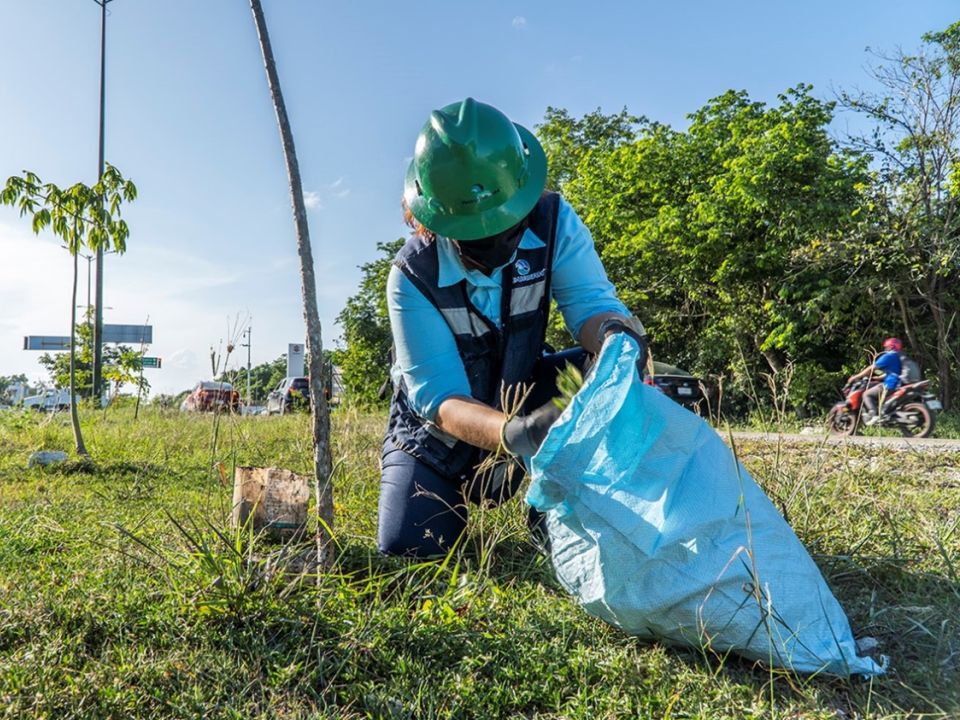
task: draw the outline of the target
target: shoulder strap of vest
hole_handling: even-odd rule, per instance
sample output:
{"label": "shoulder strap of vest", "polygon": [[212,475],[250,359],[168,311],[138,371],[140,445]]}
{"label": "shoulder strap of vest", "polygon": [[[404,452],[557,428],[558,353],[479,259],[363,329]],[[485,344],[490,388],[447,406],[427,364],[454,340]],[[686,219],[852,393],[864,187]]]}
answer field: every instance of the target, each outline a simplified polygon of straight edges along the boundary
{"label": "shoulder strap of vest", "polygon": [[[546,258],[544,268],[544,295],[549,309],[550,291],[550,285],[555,242],[556,226],[559,207],[559,197],[557,193],[548,192],[543,194],[528,216],[528,228],[546,245]],[[501,299],[501,318],[504,323],[509,316],[514,280],[512,270],[508,266],[502,269],[500,282],[502,290]]]}
{"label": "shoulder strap of vest", "polygon": [[[436,306],[436,300],[430,290],[431,280],[434,285],[439,273],[439,262],[435,240],[426,240],[421,236],[413,236],[404,246],[395,258],[393,263],[421,293],[426,299]],[[415,272],[411,267],[411,263],[416,263],[420,272]],[[420,273],[427,273],[426,281],[420,277]]]}
{"label": "shoulder strap of vest", "polygon": [[530,215],[530,229],[544,242],[551,247],[555,237],[560,197],[558,193],[552,192],[545,192]]}
{"label": "shoulder strap of vest", "polygon": [[[547,252],[544,295],[546,311],[549,312],[551,296],[553,263],[557,239],[556,234],[560,204],[560,194],[548,191],[537,205],[530,227],[536,235],[547,244]],[[545,345],[548,321],[544,319],[540,341],[541,348]]]}
{"label": "shoulder strap of vest", "polygon": [[547,246],[547,255],[545,281],[545,295],[549,304],[552,280],[552,268],[556,244],[556,232],[560,203],[560,194],[553,192],[546,192],[536,207],[531,222],[530,228]]}

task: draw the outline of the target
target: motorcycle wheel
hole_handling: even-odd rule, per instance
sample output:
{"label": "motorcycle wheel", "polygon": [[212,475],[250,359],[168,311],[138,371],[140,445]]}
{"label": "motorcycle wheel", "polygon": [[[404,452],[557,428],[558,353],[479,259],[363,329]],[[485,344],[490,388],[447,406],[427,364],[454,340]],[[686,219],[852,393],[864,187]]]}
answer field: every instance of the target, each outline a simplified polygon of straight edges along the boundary
{"label": "motorcycle wheel", "polygon": [[899,428],[904,437],[926,438],[932,433],[935,425],[935,417],[932,411],[927,407],[925,403],[909,403],[898,411],[900,413],[909,414],[912,421],[915,417],[915,421],[908,424],[900,423]]}
{"label": "motorcycle wheel", "polygon": [[827,420],[828,429],[831,434],[851,436],[857,434],[858,424],[857,414],[842,408],[835,407],[830,410]]}

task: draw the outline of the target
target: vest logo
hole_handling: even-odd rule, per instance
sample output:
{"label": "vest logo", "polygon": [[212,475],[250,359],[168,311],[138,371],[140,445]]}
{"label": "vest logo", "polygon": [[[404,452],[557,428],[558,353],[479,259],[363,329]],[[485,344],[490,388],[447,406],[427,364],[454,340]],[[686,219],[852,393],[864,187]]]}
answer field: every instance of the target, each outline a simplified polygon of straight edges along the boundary
{"label": "vest logo", "polygon": [[530,274],[528,268],[528,274],[523,276],[515,275],[513,279],[516,284],[527,284],[541,279],[545,277],[546,272],[545,268]]}
{"label": "vest logo", "polygon": [[515,269],[518,276],[526,276],[530,271],[530,267],[529,262],[523,259],[518,259],[515,264]]}

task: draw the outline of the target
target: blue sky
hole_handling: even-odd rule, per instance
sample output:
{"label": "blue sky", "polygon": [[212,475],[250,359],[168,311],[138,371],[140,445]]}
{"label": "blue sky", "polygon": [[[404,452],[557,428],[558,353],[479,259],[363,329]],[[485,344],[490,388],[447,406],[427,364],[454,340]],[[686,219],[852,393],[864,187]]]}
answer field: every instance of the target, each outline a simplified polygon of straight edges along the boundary
{"label": "blue sky", "polygon": [[[529,128],[541,120],[547,106],[564,107],[577,116],[596,108],[613,113],[621,108],[681,127],[686,115],[729,88],[746,89],[755,100],[774,101],[778,92],[804,81],[826,98],[839,88],[870,87],[865,49],[917,48],[922,33],[957,20],[955,1],[654,2],[392,2],[263,0],[295,139],[309,210],[325,346],[341,335],[333,321],[361,277],[357,266],[376,257],[375,244],[403,235],[398,209],[403,177],[417,132],[432,109],[469,95],[495,105]],[[253,363],[271,360],[304,338],[299,279],[286,176],[251,13],[243,0],[113,0],[108,15],[106,157],[137,184],[141,197],[124,212],[132,230],[127,255],[106,258],[106,322],[154,324],[151,354],[164,358],[164,369],[148,372],[156,392],[176,392],[209,375],[209,349],[226,341],[236,322],[253,324]],[[100,10],[92,0],[0,0],[0,180],[27,168],[60,185],[96,179]],[[51,236],[34,237],[15,211],[3,207],[0,211],[0,374],[23,372],[42,378],[35,354],[20,349],[25,335],[68,333],[70,259]]]}

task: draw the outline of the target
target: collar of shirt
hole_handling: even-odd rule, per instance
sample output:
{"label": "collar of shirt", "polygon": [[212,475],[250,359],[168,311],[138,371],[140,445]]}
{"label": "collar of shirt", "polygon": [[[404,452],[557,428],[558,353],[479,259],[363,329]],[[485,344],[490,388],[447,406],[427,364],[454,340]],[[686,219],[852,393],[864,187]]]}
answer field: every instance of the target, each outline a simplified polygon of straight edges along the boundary
{"label": "collar of shirt", "polygon": [[[438,285],[442,287],[451,286],[465,279],[469,285],[480,287],[499,287],[498,271],[516,260],[515,252],[508,262],[497,268],[488,276],[478,270],[466,268],[461,261],[458,250],[452,241],[439,235],[436,240],[439,260]],[[527,228],[518,247],[525,249],[532,249],[543,247],[544,243],[531,231]]]}

